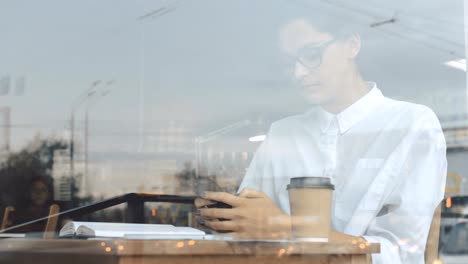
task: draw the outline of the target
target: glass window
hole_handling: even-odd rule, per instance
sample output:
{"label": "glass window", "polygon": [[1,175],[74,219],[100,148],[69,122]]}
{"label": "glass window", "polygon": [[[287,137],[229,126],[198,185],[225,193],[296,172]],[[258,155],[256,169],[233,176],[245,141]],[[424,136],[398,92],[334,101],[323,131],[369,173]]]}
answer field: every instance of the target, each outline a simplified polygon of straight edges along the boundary
{"label": "glass window", "polygon": [[[466,225],[455,225],[460,218],[466,217],[468,138],[466,55],[468,51],[467,7],[465,1],[344,1],[270,0],[66,1],[43,0],[39,1],[3,1],[0,6],[0,212],[5,212],[3,227],[8,228],[31,221],[35,223],[8,230],[14,233],[35,233],[45,231],[46,220],[34,222],[49,215],[52,204],[58,204],[63,215],[58,219],[57,232],[69,221],[108,222],[130,222],[191,226],[209,234],[231,231],[241,235],[233,239],[291,239],[304,230],[290,227],[311,222],[325,226],[311,228],[327,232],[305,236],[327,240],[332,235],[349,242],[359,238],[382,245],[382,254],[373,256],[375,262],[423,262],[427,238],[443,242],[445,254],[466,254]],[[324,189],[324,196],[313,193],[302,208],[293,193],[305,186]],[[428,232],[437,205],[443,206],[440,237],[432,238]],[[299,209],[310,210],[325,210],[325,223],[296,218]],[[216,200],[211,192],[222,193],[221,203],[194,206],[193,199]],[[239,211],[210,211],[205,206],[233,207]],[[105,206],[86,207],[103,201]]]}

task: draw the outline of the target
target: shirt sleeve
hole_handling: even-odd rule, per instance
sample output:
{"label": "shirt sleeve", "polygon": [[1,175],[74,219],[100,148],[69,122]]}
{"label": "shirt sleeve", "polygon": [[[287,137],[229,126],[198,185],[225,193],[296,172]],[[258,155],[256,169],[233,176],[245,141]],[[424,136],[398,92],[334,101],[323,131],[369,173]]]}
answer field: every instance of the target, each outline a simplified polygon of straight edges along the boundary
{"label": "shirt sleeve", "polygon": [[383,209],[371,222],[363,237],[370,242],[377,242],[381,244],[381,254],[372,254],[372,264],[424,263],[425,247],[434,211],[443,198],[445,186],[447,166],[446,155],[446,145],[442,130],[434,113],[428,109],[420,118],[417,125],[413,127],[409,133],[411,140],[405,142],[410,144],[406,160],[394,186],[388,198],[384,200]]}

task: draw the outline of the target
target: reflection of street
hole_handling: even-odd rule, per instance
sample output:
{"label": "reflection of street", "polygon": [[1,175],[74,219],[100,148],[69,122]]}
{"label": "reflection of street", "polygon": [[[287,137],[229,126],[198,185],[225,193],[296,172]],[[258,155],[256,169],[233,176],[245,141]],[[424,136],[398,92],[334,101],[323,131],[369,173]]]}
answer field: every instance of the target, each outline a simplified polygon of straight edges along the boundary
{"label": "reflection of street", "polygon": [[468,148],[468,127],[464,125],[465,126],[457,127],[450,127],[444,128],[444,134],[446,138],[447,143],[447,147],[450,149],[457,150],[464,150]]}
{"label": "reflection of street", "polygon": [[444,264],[464,264],[468,263],[468,222],[464,221],[455,225],[447,236],[442,242],[440,249],[440,258]]}
{"label": "reflection of street", "polygon": [[160,205],[155,208],[146,211],[150,213],[146,215],[146,219],[148,219],[147,223],[162,224],[169,224],[177,226],[189,226],[189,221],[190,213],[193,209],[192,205],[174,204],[167,204],[163,205]]}
{"label": "reflection of street", "polygon": [[[444,203],[444,208],[441,221],[440,245],[440,251],[441,259],[446,263],[468,263],[468,252],[457,251],[457,247],[462,245],[459,240],[463,238],[457,234],[458,230],[463,231],[467,224],[461,224],[460,221],[465,221],[468,216],[468,186],[467,182],[468,176],[468,168],[465,163],[468,158],[468,120],[467,115],[461,115],[442,118],[442,124],[447,144],[448,173],[445,193],[446,199]],[[463,246],[468,249],[468,241],[463,241]]]}
{"label": "reflection of street", "polygon": [[468,168],[466,165],[466,161],[468,158],[468,149],[461,149],[447,148],[448,171],[445,195],[447,196],[454,196],[468,195],[468,183],[467,185],[468,177]]}
{"label": "reflection of street", "polygon": [[468,196],[457,195],[447,197],[443,203],[442,212],[439,247],[440,257],[444,262],[442,263],[449,264],[468,263],[468,238],[464,236],[464,232],[468,231],[466,223],[468,222]]}

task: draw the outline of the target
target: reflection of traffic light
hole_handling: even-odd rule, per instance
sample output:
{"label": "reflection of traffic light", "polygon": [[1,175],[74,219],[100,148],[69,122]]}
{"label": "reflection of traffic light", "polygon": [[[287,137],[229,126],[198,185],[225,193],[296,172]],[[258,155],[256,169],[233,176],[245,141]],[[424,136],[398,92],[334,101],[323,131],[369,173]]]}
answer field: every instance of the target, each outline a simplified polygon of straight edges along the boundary
{"label": "reflection of traffic light", "polygon": [[445,207],[447,208],[451,208],[452,206],[452,199],[451,197],[447,197],[445,203]]}
{"label": "reflection of traffic light", "polygon": [[452,173],[448,173],[447,178],[447,185],[445,191],[447,193],[451,193],[455,194],[459,192],[460,182],[460,177],[458,174]]}

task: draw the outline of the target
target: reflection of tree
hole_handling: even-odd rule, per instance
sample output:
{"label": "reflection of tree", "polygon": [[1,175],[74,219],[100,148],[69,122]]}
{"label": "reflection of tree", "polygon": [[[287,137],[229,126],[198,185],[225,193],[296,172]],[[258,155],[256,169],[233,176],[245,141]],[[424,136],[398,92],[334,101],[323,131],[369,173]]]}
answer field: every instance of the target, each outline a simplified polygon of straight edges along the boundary
{"label": "reflection of tree", "polygon": [[180,194],[187,193],[194,194],[199,194],[204,191],[223,191],[224,188],[220,186],[217,182],[217,175],[201,175],[197,176],[195,168],[193,168],[191,162],[184,163],[184,169],[174,175],[176,179],[178,188],[177,193]]}
{"label": "reflection of tree", "polygon": [[0,191],[1,197],[0,204],[2,207],[6,205],[13,205],[17,207],[23,207],[27,205],[29,196],[29,184],[32,179],[38,177],[42,177],[52,181],[51,175],[54,163],[54,151],[67,148],[67,144],[60,140],[56,139],[42,139],[37,136],[24,148],[17,152],[11,152],[0,165]]}
{"label": "reflection of tree", "polygon": [[191,193],[194,191],[194,187],[196,182],[196,173],[190,162],[186,162],[185,164],[184,162],[184,169],[181,171],[175,174],[175,179],[177,183],[177,188],[178,188],[177,192],[184,193],[186,192]]}

